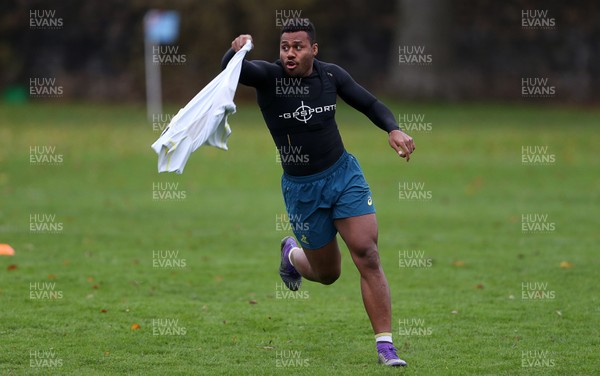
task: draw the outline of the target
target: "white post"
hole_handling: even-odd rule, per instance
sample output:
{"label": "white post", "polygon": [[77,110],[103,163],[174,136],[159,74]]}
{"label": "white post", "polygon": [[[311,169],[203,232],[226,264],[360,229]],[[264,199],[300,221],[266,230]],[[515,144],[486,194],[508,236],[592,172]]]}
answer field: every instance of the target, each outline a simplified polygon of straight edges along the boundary
{"label": "white post", "polygon": [[[147,106],[147,114],[148,120],[152,122],[154,114],[160,114],[162,111],[162,95],[160,62],[154,63],[153,58],[154,53],[153,49],[155,45],[160,49],[160,44],[152,40],[149,35],[147,28],[147,21],[148,23],[151,10],[144,16],[145,61],[146,90]],[[157,53],[158,56],[159,51]]]}

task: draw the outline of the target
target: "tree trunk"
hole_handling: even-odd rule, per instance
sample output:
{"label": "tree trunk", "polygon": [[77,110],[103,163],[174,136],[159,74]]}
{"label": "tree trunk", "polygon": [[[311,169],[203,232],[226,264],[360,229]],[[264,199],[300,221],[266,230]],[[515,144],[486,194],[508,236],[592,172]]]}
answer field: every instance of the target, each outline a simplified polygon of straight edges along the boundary
{"label": "tree trunk", "polygon": [[449,76],[451,63],[451,46],[449,46],[451,27],[451,15],[448,0],[397,0],[400,17],[400,23],[397,28],[394,47],[397,51],[392,55],[395,60],[391,65],[390,76],[390,88],[394,94],[407,98],[418,98],[453,97],[453,91]]}

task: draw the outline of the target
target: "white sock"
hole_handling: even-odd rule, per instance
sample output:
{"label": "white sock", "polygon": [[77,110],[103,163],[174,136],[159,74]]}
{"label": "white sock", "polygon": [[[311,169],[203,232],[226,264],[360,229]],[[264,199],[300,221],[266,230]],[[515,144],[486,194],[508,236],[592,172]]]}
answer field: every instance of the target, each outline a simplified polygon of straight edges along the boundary
{"label": "white sock", "polygon": [[393,343],[392,338],[392,333],[387,332],[383,332],[375,335],[376,342],[386,342]]}
{"label": "white sock", "polygon": [[288,255],[288,259],[291,265],[295,267],[291,257],[293,252],[293,251],[301,249],[297,247],[293,247],[290,251]]}

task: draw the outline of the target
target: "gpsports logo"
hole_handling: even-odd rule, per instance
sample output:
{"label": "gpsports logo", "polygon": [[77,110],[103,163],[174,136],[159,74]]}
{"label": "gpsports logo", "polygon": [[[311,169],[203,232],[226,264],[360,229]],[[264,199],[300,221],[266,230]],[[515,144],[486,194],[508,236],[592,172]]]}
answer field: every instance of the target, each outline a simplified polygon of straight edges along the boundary
{"label": "gpsports logo", "polygon": [[284,113],[279,115],[279,118],[288,119],[295,119],[306,124],[311,118],[312,118],[313,114],[317,114],[336,110],[336,104],[322,106],[316,107],[312,107],[305,105],[303,101],[301,101],[301,105],[295,111],[291,112]]}

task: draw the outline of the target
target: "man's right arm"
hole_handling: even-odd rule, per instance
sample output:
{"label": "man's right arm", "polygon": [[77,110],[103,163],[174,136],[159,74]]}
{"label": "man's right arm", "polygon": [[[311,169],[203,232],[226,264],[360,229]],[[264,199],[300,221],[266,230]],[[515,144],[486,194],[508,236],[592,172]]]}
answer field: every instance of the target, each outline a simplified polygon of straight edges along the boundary
{"label": "man's right arm", "polygon": [[[258,87],[262,85],[268,78],[268,63],[263,61],[249,61],[244,58],[242,65],[239,82],[247,86]],[[232,47],[224,54],[221,64],[221,68],[225,69],[228,63],[238,50],[239,51],[248,40],[252,40],[251,35],[239,35],[232,43]]]}

